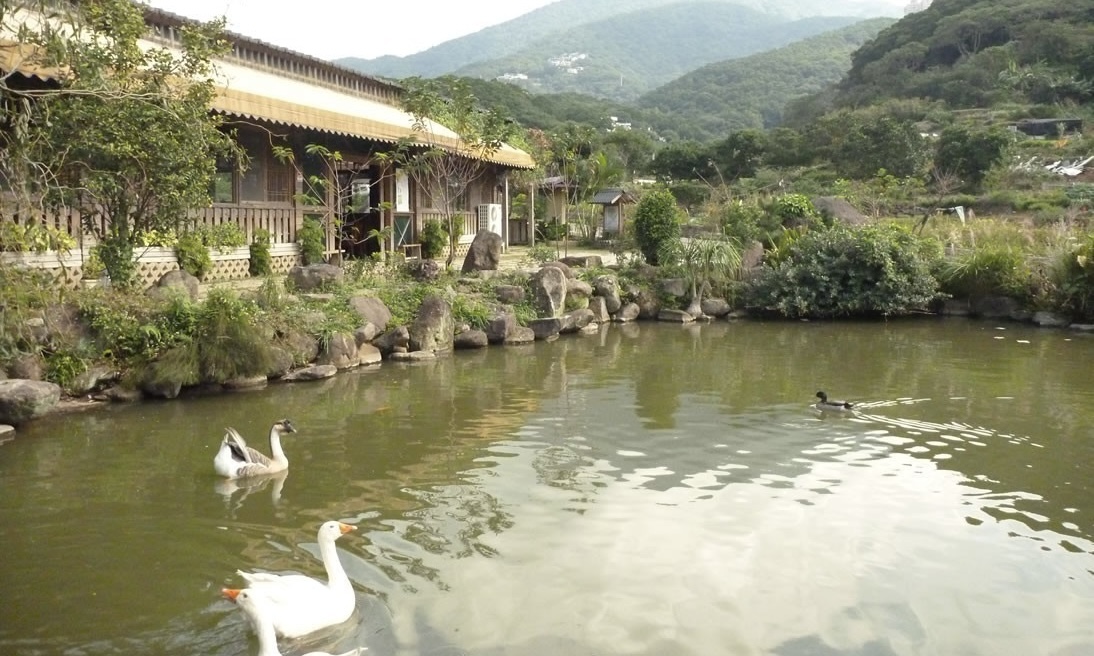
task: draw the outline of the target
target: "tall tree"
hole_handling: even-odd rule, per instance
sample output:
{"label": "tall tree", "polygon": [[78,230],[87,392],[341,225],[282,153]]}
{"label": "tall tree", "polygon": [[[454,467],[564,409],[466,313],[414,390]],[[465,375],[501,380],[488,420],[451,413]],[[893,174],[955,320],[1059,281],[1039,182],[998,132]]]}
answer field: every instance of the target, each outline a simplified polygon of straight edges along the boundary
{"label": "tall tree", "polygon": [[812,124],[807,130],[808,136],[820,154],[830,160],[842,175],[856,179],[870,179],[882,168],[899,177],[921,174],[928,157],[928,145],[911,121],[897,118],[877,109],[855,111],[841,111],[826,115]]}
{"label": "tall tree", "polygon": [[79,209],[86,229],[98,238],[100,256],[114,284],[125,286],[132,281],[134,243],[141,232],[182,227],[192,209],[208,204],[217,158],[232,153],[233,143],[209,108],[215,93],[211,60],[229,48],[222,35],[223,21],[182,27],[179,48],[145,47],[139,43],[146,31],[142,7],[127,0],[84,0],[79,3],[38,2],[5,3],[0,13],[5,29],[19,35],[26,56],[16,68],[51,72],[52,80],[49,84],[27,84],[11,73],[0,80],[3,120],[11,128],[0,133],[0,170],[27,205],[16,210],[32,214],[71,206]]}
{"label": "tall tree", "polygon": [[714,144],[711,150],[711,159],[721,177],[725,182],[744,177],[747,178],[754,177],[767,147],[767,139],[763,132],[756,130],[742,130],[731,134],[725,139]]}
{"label": "tall tree", "polygon": [[978,189],[989,171],[996,165],[1003,161],[1013,139],[1002,129],[978,130],[955,124],[944,129],[939,137],[934,163],[936,169],[953,173],[972,189]]}

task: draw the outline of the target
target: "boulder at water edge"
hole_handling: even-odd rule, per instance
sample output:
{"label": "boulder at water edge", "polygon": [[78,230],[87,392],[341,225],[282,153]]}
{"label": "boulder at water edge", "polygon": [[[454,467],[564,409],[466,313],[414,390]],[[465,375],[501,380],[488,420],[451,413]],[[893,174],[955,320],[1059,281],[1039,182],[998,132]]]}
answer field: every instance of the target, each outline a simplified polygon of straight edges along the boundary
{"label": "boulder at water edge", "polygon": [[54,383],[22,379],[0,380],[0,424],[10,424],[16,426],[49,413],[59,402],[62,389]]}

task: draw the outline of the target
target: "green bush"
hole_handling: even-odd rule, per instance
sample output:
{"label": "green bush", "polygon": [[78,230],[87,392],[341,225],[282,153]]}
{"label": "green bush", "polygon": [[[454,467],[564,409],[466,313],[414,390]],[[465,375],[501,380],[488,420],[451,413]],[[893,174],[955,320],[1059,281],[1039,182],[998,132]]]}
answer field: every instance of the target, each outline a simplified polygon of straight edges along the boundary
{"label": "green bush", "polygon": [[191,324],[187,339],[167,351],[153,362],[146,373],[148,380],[159,383],[172,382],[188,385],[200,383],[221,383],[234,378],[263,375],[271,368],[272,356],[268,337],[256,324],[256,305],[242,300],[228,289],[211,289],[205,302],[195,308],[187,300],[177,299],[173,307],[176,312],[184,314]]}
{"label": "green bush", "polygon": [[493,316],[493,312],[490,306],[482,300],[466,294],[459,294],[452,298],[452,311],[454,321],[458,324],[465,323],[476,329],[484,330]]}
{"label": "green bush", "polygon": [[304,265],[323,263],[325,250],[325,233],[322,223],[318,218],[310,216],[305,218],[297,233],[297,242],[300,247]]}
{"label": "green bush", "polygon": [[549,220],[536,220],[536,241],[555,241],[560,240],[565,236],[567,227],[556,219]]}
{"label": "green bush", "polygon": [[436,219],[430,219],[425,222],[419,239],[421,247],[421,257],[428,259],[433,259],[438,257],[443,253],[444,249],[448,244],[448,234],[443,223]]}
{"label": "green bush", "polygon": [[1078,247],[1060,256],[1059,261],[1054,271],[1053,281],[1055,285],[1054,304],[1057,309],[1078,321],[1094,321],[1094,233],[1090,233]]}
{"label": "green bush", "polygon": [[195,232],[200,235],[203,242],[207,248],[223,252],[242,247],[246,244],[246,234],[238,223],[230,222],[211,226],[205,225],[200,226]]}
{"label": "green bush", "polygon": [[179,236],[175,246],[176,255],[181,269],[202,280],[213,266],[209,251],[204,242],[200,233],[196,232],[188,232]]}
{"label": "green bush", "polygon": [[135,282],[137,266],[134,256],[134,251],[132,242],[119,239],[113,236],[108,236],[96,246],[96,251],[110,279],[112,285],[119,288],[125,288],[130,286]]}
{"label": "green bush", "polygon": [[895,225],[884,224],[852,229],[843,225],[809,231],[788,245],[786,256],[776,264],[767,266],[743,289],[746,305],[776,312],[788,318],[824,318],[886,316],[904,314],[927,307],[938,295],[938,283],[932,274],[932,267],[939,255],[937,245],[932,241],[918,239],[908,230]]}
{"label": "green bush", "polygon": [[742,246],[746,246],[755,241],[763,243],[768,243],[773,232],[778,230],[778,223],[776,219],[765,211],[759,204],[753,201],[739,200],[733,200],[722,205],[719,209],[721,227],[724,234]]}
{"label": "green bush", "polygon": [[556,248],[541,243],[537,243],[529,249],[524,258],[524,264],[529,265],[541,265],[545,263],[557,260],[558,256]]}
{"label": "green bush", "polygon": [[802,194],[792,193],[794,194],[786,194],[776,197],[770,206],[769,210],[782,227],[791,228],[811,224],[815,219],[819,218],[819,214],[810,199]]}
{"label": "green bush", "polygon": [[87,371],[88,361],[81,353],[66,349],[59,349],[46,354],[45,360],[46,364],[46,379],[61,386],[66,388],[80,375]]}
{"label": "green bush", "polygon": [[110,289],[90,290],[78,297],[77,302],[80,313],[91,329],[103,357],[122,365],[137,363],[153,359],[164,351],[189,338],[194,323],[188,302],[176,296],[165,305],[141,294],[129,294]]}
{"label": "green bush", "polygon": [[636,242],[647,263],[656,266],[660,254],[669,242],[679,239],[681,231],[679,218],[680,214],[675,197],[666,189],[657,189],[645,194],[638,203],[634,214],[633,226]]}
{"label": "green bush", "polygon": [[270,248],[270,244],[271,236],[269,231],[264,229],[257,229],[254,233],[254,239],[249,248],[250,253],[249,266],[249,274],[254,277],[271,275],[273,271],[272,266],[272,258]]}

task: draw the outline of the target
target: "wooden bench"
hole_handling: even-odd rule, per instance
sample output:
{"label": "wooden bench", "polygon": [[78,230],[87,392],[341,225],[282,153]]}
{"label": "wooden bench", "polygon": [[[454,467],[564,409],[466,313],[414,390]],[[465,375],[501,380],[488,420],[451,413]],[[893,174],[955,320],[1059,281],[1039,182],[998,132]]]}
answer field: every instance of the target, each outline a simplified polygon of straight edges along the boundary
{"label": "wooden bench", "polygon": [[409,260],[412,259],[421,259],[421,245],[416,243],[414,244],[404,244],[402,247],[405,259]]}

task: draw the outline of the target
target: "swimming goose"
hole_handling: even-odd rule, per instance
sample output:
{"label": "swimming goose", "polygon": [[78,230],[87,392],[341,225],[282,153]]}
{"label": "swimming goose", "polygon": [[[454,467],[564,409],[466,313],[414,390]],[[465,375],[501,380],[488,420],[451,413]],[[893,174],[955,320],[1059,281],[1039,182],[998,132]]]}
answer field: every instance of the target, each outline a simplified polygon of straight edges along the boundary
{"label": "swimming goose", "polygon": [[818,391],[815,396],[820,400],[814,405],[818,410],[835,411],[851,411],[855,404],[841,400],[830,400],[824,391]]}
{"label": "swimming goose", "polygon": [[[276,634],[272,620],[269,601],[249,590],[226,589],[222,592],[226,597],[237,603],[250,620],[255,629],[259,643],[259,649],[258,656],[282,656],[276,641]],[[339,656],[358,656],[364,652],[365,648],[358,647]],[[312,651],[302,656],[333,656],[327,652]]]}
{"label": "swimming goose", "polygon": [[266,573],[236,572],[251,585],[247,589],[250,594],[262,596],[268,610],[266,614],[278,636],[294,638],[302,636],[326,627],[342,623],[352,615],[356,606],[356,597],[349,578],[339,559],[335,543],[340,536],[353,530],[355,526],[335,521],[327,521],[319,528],[317,538],[321,557],[328,579],[325,583],[309,576],[295,574],[281,575]]}
{"label": "swimming goose", "polygon": [[240,434],[233,428],[227,428],[219,450],[214,459],[214,468],[217,474],[230,479],[276,473],[286,470],[289,464],[281,445],[280,438],[281,434],[297,432],[289,419],[282,419],[271,426],[269,437],[271,455],[268,457],[255,449],[248,446]]}

